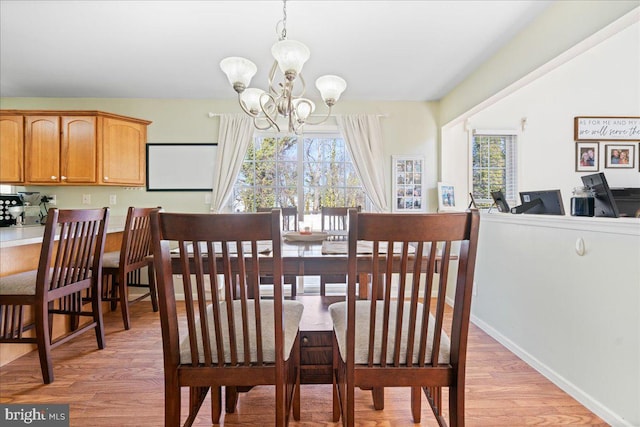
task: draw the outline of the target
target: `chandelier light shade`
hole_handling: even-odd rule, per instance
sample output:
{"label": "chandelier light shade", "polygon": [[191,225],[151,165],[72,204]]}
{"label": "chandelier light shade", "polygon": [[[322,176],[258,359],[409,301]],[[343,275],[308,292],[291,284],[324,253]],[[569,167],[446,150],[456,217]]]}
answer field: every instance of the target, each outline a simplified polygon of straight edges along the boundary
{"label": "chandelier light shade", "polygon": [[230,83],[237,92],[239,87],[241,92],[249,86],[251,80],[257,71],[257,66],[252,62],[244,58],[238,57],[229,57],[222,60],[220,64],[221,68],[227,76]]}
{"label": "chandelier light shade", "polygon": [[[327,75],[319,77],[316,82],[316,86],[324,103],[328,108],[326,115],[320,121],[314,122],[308,121],[316,107],[312,101],[303,97],[306,87],[302,72],[303,65],[310,57],[310,50],[304,43],[286,39],[286,0],[283,0],[283,9],[282,30],[278,40],[270,50],[275,60],[269,74],[268,91],[249,87],[251,80],[257,71],[256,65],[248,59],[237,57],[229,57],[222,60],[220,66],[227,77],[229,82],[238,95],[238,101],[243,111],[254,119],[254,126],[260,130],[274,129],[279,132],[280,128],[277,121],[280,116],[288,119],[288,132],[299,134],[305,124],[320,124],[326,121],[331,114],[331,110],[346,88],[346,80],[334,75]],[[294,94],[294,86],[296,81],[300,82],[299,94]],[[279,70],[281,74],[276,84],[276,74]]]}

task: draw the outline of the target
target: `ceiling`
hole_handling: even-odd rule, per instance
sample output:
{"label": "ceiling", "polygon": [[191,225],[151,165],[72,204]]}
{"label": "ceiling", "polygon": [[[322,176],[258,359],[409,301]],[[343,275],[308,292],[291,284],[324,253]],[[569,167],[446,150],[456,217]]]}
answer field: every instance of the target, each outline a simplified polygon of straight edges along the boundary
{"label": "ceiling", "polygon": [[[273,62],[269,49],[277,39],[276,24],[282,17],[282,1],[31,1],[0,0],[0,95],[4,97],[67,97],[216,99],[234,98],[235,94],[219,67],[220,60],[228,56],[243,56],[257,64],[259,70],[251,85],[266,89],[268,72]],[[310,89],[307,95],[316,98],[314,82],[322,74],[337,74],[349,83],[342,99],[424,101],[440,99],[546,9],[553,1],[534,0],[362,1],[292,0],[287,3],[287,34],[289,39],[301,41],[311,49],[311,57],[302,72]]]}

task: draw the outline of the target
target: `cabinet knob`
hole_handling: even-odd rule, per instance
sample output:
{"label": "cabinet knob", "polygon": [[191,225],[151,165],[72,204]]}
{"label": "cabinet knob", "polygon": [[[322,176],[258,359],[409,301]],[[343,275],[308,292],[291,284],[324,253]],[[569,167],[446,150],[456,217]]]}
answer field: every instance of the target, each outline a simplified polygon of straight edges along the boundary
{"label": "cabinet knob", "polygon": [[53,176],[52,174],[51,179],[52,180],[56,180],[57,178],[57,176]]}
{"label": "cabinet knob", "polygon": [[108,181],[109,179],[110,178],[106,176],[102,179],[105,181]]}
{"label": "cabinet knob", "polygon": [[307,336],[303,336],[302,341],[305,344],[309,343],[309,338]]}
{"label": "cabinet knob", "polygon": [[62,181],[63,180],[67,180],[67,177],[65,176],[61,176]]}

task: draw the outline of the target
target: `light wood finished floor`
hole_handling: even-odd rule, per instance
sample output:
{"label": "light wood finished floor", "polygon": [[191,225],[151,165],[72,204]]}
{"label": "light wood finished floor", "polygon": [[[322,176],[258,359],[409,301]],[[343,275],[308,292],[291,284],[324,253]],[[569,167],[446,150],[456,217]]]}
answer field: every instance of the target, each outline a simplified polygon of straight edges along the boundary
{"label": "light wood finished floor", "polygon": [[[0,368],[0,403],[70,403],[70,426],[163,426],[163,384],[162,347],[158,314],[152,312],[150,303],[144,302],[132,305],[132,330],[123,330],[120,311],[105,313],[107,347],[97,351],[95,336],[92,332],[53,350],[55,382],[43,386],[36,352],[32,352],[9,364]],[[466,420],[468,426],[507,426],[542,425],[553,426],[564,425],[607,426],[604,422],[476,327],[471,324],[468,360],[466,398]],[[409,391],[402,389],[386,389],[386,408],[382,411],[374,411],[369,392],[357,392],[356,418],[359,426],[413,426],[408,398]],[[259,387],[240,397],[237,413],[223,416],[223,426],[269,426],[273,424],[273,388]],[[340,426],[331,422],[331,385],[314,385],[302,387],[302,421],[292,422],[290,426]],[[195,426],[211,426],[209,404],[203,406]],[[436,426],[427,404],[423,402],[422,425]],[[185,393],[182,402],[188,402]]]}

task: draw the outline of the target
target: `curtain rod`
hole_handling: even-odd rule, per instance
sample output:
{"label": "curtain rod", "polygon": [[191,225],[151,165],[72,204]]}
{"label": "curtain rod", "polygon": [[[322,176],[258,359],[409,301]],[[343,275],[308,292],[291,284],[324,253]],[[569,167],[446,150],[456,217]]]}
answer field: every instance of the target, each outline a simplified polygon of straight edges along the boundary
{"label": "curtain rod", "polygon": [[[208,115],[209,118],[220,117],[224,113],[217,113],[209,112]],[[386,118],[389,117],[389,113],[382,113],[380,114],[376,114],[376,117],[382,118]],[[332,114],[331,117],[336,117],[340,116],[341,117],[347,115],[345,114]],[[322,115],[316,115],[312,114],[309,116],[314,117],[322,117]]]}

